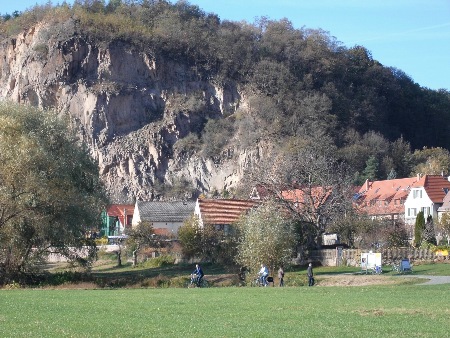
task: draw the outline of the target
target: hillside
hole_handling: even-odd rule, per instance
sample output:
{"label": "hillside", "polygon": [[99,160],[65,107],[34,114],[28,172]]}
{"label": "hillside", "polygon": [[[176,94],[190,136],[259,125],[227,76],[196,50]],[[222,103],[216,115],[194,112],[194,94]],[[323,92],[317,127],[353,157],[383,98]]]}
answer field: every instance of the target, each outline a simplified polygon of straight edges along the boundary
{"label": "hillside", "polygon": [[290,151],[294,147],[312,147],[318,151],[333,154],[351,165],[355,173],[362,174],[370,157],[376,158],[379,164],[379,176],[385,178],[393,169],[399,177],[409,175],[412,169],[409,158],[413,150],[428,147],[450,148],[450,92],[423,89],[400,70],[383,66],[362,45],[347,49],[326,32],[304,28],[296,30],[288,20],[274,21],[263,19],[254,24],[224,21],[182,1],[174,5],[165,1],[111,2],[107,5],[94,1],[87,5],[36,7],[18,17],[0,22],[0,98],[56,110],[71,120],[99,165],[99,171],[114,202],[132,203],[135,199],[192,198],[200,193],[227,194],[236,188],[247,170],[270,158],[275,153]]}

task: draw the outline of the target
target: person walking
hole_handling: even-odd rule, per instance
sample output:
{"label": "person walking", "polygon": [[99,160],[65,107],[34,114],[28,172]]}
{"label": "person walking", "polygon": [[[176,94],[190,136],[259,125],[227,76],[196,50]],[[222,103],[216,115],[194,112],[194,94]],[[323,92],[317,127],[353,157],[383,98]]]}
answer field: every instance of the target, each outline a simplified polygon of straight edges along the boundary
{"label": "person walking", "polygon": [[310,286],[310,287],[314,285],[314,276],[313,272],[312,263],[309,263],[307,270],[308,282],[308,286]]}
{"label": "person walking", "polygon": [[283,266],[280,266],[279,270],[278,270],[279,286],[282,287],[284,286],[284,271]]}

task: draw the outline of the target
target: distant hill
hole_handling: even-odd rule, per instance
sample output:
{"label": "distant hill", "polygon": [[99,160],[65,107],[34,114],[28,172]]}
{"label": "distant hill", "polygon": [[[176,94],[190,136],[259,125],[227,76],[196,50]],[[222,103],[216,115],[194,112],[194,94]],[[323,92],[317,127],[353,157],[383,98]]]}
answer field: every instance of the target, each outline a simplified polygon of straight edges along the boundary
{"label": "distant hill", "polygon": [[362,46],[346,48],[326,32],[304,28],[296,30],[289,21],[262,19],[254,24],[224,21],[186,2],[146,1],[122,3],[118,1],[89,1],[86,6],[77,1],[74,6],[39,6],[14,18],[4,18],[0,24],[0,98],[57,110],[71,119],[99,165],[99,169],[114,202],[132,202],[136,199],[171,199],[192,198],[201,193],[227,195],[235,189],[248,170],[277,153],[289,151],[294,147],[309,147],[338,157],[353,167],[356,182],[367,167],[369,158],[377,162],[379,177],[384,178],[394,171],[400,178],[411,174],[411,151],[428,147],[450,148],[450,92],[422,88],[400,70],[383,66]]}

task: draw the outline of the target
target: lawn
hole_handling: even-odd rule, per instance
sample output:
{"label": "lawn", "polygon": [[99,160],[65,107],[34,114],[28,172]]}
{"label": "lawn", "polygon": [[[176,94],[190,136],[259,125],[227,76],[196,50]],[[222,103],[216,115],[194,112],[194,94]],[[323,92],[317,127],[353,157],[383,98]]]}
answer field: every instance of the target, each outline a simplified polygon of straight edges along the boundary
{"label": "lawn", "polygon": [[448,337],[448,320],[450,313],[450,284],[429,286],[413,285],[334,287],[309,287],[263,288],[238,287],[197,289],[177,288],[78,290],[50,290],[34,289],[0,290],[0,337],[170,337],[193,336],[220,337],[266,337],[275,336],[298,337]]}

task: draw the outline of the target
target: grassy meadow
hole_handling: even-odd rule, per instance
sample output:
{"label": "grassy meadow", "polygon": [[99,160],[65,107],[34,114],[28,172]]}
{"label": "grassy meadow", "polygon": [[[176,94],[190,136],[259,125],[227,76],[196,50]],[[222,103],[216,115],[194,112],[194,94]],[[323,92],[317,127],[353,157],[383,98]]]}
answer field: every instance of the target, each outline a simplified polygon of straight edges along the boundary
{"label": "grassy meadow", "polygon": [[267,337],[279,335],[293,337],[448,337],[449,329],[450,302],[449,298],[450,284],[429,286],[421,285],[374,286],[366,287],[311,287],[262,288],[240,287],[196,289],[175,288],[90,290],[57,290],[25,289],[0,291],[0,337],[171,337],[194,336],[217,337]]}
{"label": "grassy meadow", "polygon": [[[0,290],[0,337],[175,337],[194,336],[217,337],[269,337],[273,336],[302,337],[449,337],[450,293],[450,284],[436,285],[422,285],[408,279],[405,283],[388,285],[344,286],[320,286],[321,275],[342,275],[342,268],[316,268],[318,285],[312,288],[301,286],[256,288],[250,287],[214,287],[202,289],[174,288],[135,288],[67,289],[33,288]],[[449,275],[449,264],[435,264],[414,267],[417,274]],[[304,270],[287,272],[288,279],[304,278]],[[387,272],[385,278],[399,278]],[[125,267],[125,273],[132,273]]]}

